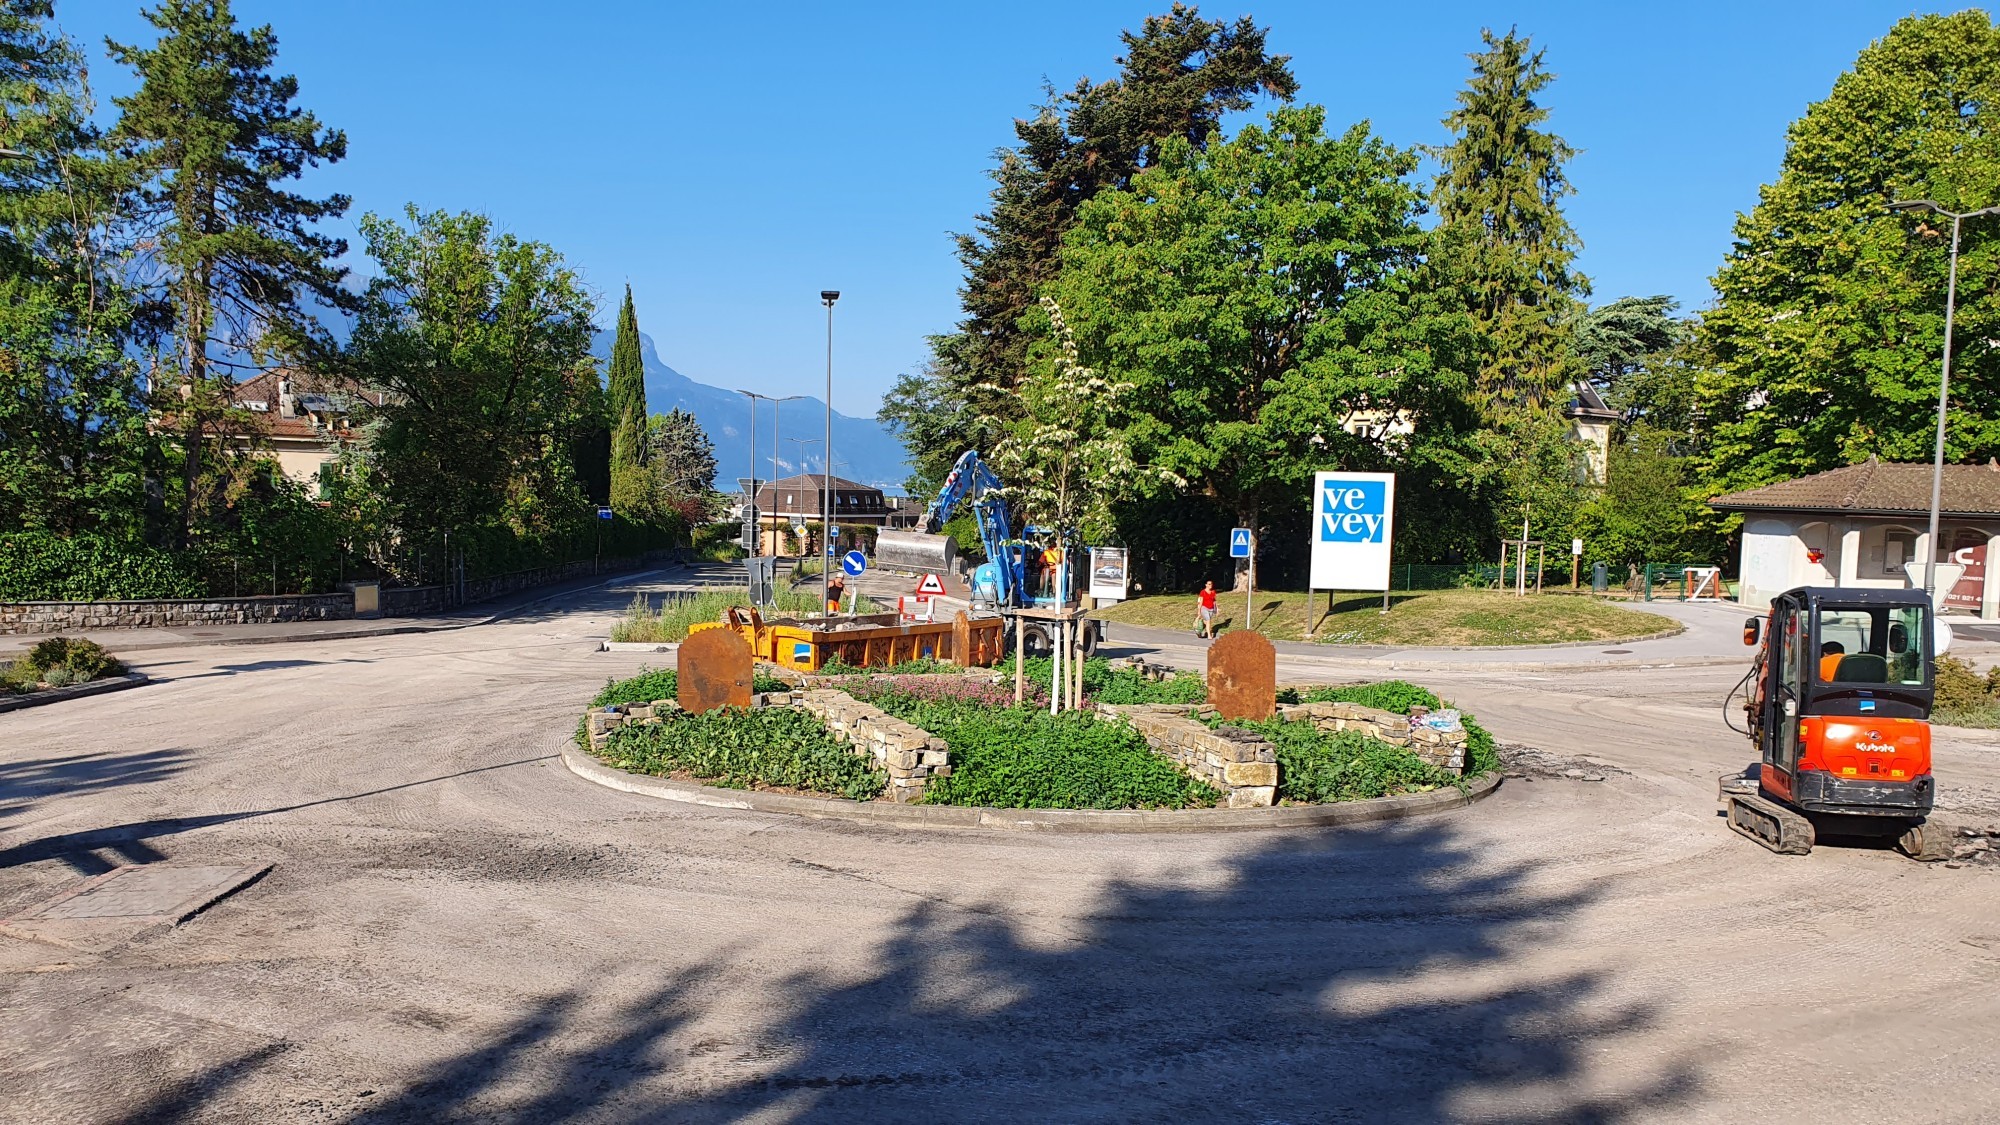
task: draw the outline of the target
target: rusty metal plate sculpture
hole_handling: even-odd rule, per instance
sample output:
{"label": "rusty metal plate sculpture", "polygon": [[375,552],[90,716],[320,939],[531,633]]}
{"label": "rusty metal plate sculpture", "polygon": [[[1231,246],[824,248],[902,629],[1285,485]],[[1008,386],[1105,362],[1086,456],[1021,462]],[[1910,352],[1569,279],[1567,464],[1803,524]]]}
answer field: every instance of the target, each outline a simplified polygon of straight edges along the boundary
{"label": "rusty metal plate sculpture", "polygon": [[709,629],[690,635],[680,646],[677,656],[677,701],[686,712],[700,714],[722,707],[750,708],[752,702],[753,660],[750,648],[741,636],[729,629]]}
{"label": "rusty metal plate sculpture", "polygon": [[1261,635],[1251,632],[1230,632],[1217,640],[1209,647],[1207,659],[1207,700],[1223,718],[1259,720],[1271,717],[1275,710],[1276,652],[1271,642]]}

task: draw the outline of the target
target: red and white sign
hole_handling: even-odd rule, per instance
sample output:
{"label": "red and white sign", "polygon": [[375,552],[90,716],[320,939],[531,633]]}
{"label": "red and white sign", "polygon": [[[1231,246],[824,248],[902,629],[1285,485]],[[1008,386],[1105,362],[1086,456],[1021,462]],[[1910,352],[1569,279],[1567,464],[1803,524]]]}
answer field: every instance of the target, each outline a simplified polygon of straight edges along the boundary
{"label": "red and white sign", "polygon": [[935,573],[927,573],[921,581],[914,592],[919,595],[945,595],[947,591],[939,575]]}

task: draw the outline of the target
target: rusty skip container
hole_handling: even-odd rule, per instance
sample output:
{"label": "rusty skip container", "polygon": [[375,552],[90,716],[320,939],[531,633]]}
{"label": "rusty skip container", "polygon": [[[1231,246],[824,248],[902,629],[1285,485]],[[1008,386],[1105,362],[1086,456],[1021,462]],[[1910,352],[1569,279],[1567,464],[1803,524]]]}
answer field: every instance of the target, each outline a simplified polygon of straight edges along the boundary
{"label": "rusty skip container", "polygon": [[816,673],[833,660],[853,667],[886,668],[900,663],[927,658],[955,663],[962,667],[991,666],[1004,657],[1005,622],[1001,617],[972,617],[961,610],[953,620],[930,623],[905,623],[894,613],[848,617],[784,618],[765,621],[756,611],[729,607],[723,621],[693,624],[690,633],[719,628],[732,629],[747,642],[755,658],[803,673]]}

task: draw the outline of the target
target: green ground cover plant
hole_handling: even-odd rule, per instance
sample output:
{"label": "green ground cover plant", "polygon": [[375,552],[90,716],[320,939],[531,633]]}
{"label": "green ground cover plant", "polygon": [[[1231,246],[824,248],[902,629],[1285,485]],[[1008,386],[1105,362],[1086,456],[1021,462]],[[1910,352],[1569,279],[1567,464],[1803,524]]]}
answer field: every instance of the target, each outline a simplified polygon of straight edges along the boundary
{"label": "green ground cover plant", "polygon": [[[1169,705],[1206,702],[1205,677],[1197,673],[1178,673],[1164,680],[1148,681],[1137,671],[1129,668],[1111,669],[1108,659],[1092,657],[1085,661],[1083,678],[1084,696],[1088,702],[1111,704],[1165,703]],[[1025,678],[1046,696],[1052,682],[1054,659],[1046,657],[1028,657],[1023,662]],[[1009,657],[996,666],[1004,681],[1011,683],[1014,672],[1014,659]]]}
{"label": "green ground cover plant", "polygon": [[1293,803],[1312,804],[1367,799],[1426,791],[1462,783],[1461,777],[1426,763],[1409,751],[1356,731],[1320,732],[1310,722],[1273,719],[1260,721],[1216,720],[1211,725],[1236,727],[1258,733],[1274,746],[1279,765],[1279,799]]}
{"label": "green ground cover plant", "polygon": [[883,710],[942,738],[950,748],[951,776],[931,781],[924,802],[933,804],[1019,808],[1120,809],[1130,808],[1169,809],[1213,806],[1222,796],[1216,789],[1185,774],[1149,748],[1142,736],[1125,724],[1102,721],[1086,711],[1053,715],[1027,707],[997,706],[971,699],[918,697],[883,687],[862,695]]}
{"label": "green ground cover plant", "polygon": [[[1421,705],[1437,711],[1451,706],[1429,690],[1405,681],[1393,680],[1367,684],[1319,687],[1298,694],[1297,702],[1347,702],[1405,715],[1414,707]],[[1469,714],[1461,712],[1461,723],[1467,733],[1467,776],[1473,776],[1499,769],[1499,763],[1495,738]]]}
{"label": "green ground cover plant", "polygon": [[748,789],[778,787],[870,801],[886,788],[887,774],[834,737],[816,717],[795,708],[780,707],[749,710],[724,708],[702,714],[670,713],[658,724],[629,724],[613,731],[597,755],[614,768],[658,776],[685,775],[723,787]]}

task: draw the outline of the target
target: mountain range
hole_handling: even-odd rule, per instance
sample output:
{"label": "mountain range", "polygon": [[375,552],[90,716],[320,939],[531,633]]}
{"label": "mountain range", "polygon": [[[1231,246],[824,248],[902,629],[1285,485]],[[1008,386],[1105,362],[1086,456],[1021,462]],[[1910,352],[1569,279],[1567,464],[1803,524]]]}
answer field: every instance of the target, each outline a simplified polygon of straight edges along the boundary
{"label": "mountain range", "polygon": [[[655,415],[677,409],[693,414],[713,441],[718,462],[717,487],[726,492],[735,492],[737,479],[749,476],[751,401],[735,391],[700,383],[676,371],[659,358],[652,337],[640,332],[647,410]],[[909,473],[908,454],[899,439],[874,417],[854,417],[835,412],[832,418],[835,476],[899,493]],[[826,423],[824,403],[815,397],[783,403],[780,407],[777,475],[781,478],[804,471],[821,472],[823,462],[820,444],[799,446],[786,438],[824,438]],[[755,451],[759,480],[772,478],[772,402],[757,401]],[[613,335],[600,330],[593,340],[593,354],[608,365]]]}

